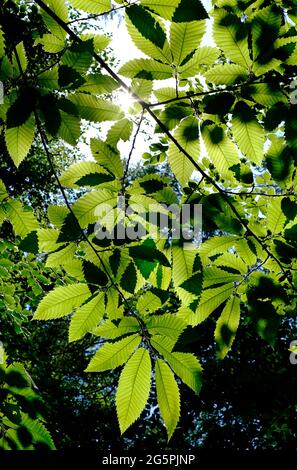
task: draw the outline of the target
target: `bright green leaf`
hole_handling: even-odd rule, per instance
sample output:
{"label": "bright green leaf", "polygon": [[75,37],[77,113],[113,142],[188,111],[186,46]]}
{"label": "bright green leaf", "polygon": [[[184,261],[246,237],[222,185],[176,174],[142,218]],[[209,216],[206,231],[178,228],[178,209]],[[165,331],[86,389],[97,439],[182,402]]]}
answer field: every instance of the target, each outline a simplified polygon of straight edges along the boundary
{"label": "bright green leaf", "polygon": [[90,296],[90,292],[86,284],[79,283],[70,285],[57,287],[46,295],[39,304],[34,316],[34,320],[46,320],[60,318],[70,313],[74,307],[78,307]]}
{"label": "bright green leaf", "polygon": [[28,154],[33,142],[35,134],[35,120],[32,115],[25,123],[18,127],[6,128],[5,133],[5,139],[8,151],[17,168],[20,164]]}
{"label": "bright green leaf", "polygon": [[151,363],[148,351],[143,348],[139,348],[129,360],[122,371],[120,377],[116,397],[116,402],[117,412],[120,428],[122,434],[138,419],[146,404],[149,396],[151,377]]}
{"label": "bright green leaf", "polygon": [[220,359],[224,359],[230,349],[235,338],[235,335],[239,324],[240,318],[240,300],[237,296],[232,296],[227,302],[225,307],[216,323],[215,336],[215,340],[217,344],[218,350],[218,356]]}
{"label": "bright green leaf", "polygon": [[171,370],[165,362],[160,359],[157,359],[155,367],[155,372],[157,396],[159,408],[167,430],[168,436],[168,440],[170,440],[179,420],[180,414],[180,398],[179,389]]}
{"label": "bright green leaf", "polygon": [[113,343],[106,343],[98,349],[98,350],[87,367],[86,372],[101,372],[107,370],[114,369],[128,361],[130,357],[141,342],[141,338],[138,334],[134,334],[122,339],[117,342]]}
{"label": "bright green leaf", "polygon": [[78,340],[91,330],[98,325],[104,314],[105,308],[104,296],[104,292],[100,292],[99,294],[90,301],[79,308],[73,313],[70,324],[69,331],[69,342]]}

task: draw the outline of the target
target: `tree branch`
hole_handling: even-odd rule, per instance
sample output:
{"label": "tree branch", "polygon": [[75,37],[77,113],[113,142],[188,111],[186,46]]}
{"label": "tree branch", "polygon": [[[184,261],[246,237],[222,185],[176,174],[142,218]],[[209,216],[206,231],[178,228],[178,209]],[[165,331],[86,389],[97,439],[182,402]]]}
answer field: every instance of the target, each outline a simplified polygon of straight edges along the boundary
{"label": "tree branch", "polygon": [[185,95],[180,95],[174,98],[155,103],[148,103],[147,105],[149,108],[161,106],[180,101],[189,100],[190,100],[194,97],[197,97],[211,95],[217,93],[219,93],[231,91],[235,91],[239,88],[241,87],[248,86],[256,84],[259,84],[268,83],[264,81],[251,81],[249,82],[248,82],[236,85],[227,86],[224,88],[194,93],[189,93]]}
{"label": "tree branch", "polygon": [[254,191],[248,192],[239,192],[227,190],[224,190],[225,194],[231,194],[237,196],[256,196],[275,197],[281,197],[292,196],[297,197],[297,194],[293,193],[277,194],[269,194],[262,192],[252,192]]}
{"label": "tree branch", "polygon": [[70,25],[79,22],[84,22],[88,21],[92,19],[96,19],[109,14],[130,6],[131,5],[138,4],[138,0],[137,0],[133,2],[131,1],[127,6],[126,4],[115,7],[115,6],[111,9],[102,13],[98,14],[96,14],[85,17],[75,19],[68,22],[67,21],[67,25]]}

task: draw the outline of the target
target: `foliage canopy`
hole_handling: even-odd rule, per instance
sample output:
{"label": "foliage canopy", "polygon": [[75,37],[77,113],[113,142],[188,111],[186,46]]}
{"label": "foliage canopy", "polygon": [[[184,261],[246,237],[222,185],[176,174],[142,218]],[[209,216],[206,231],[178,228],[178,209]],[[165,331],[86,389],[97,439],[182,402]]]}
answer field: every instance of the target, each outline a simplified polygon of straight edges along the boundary
{"label": "foliage canopy", "polygon": [[[115,6],[125,11],[125,22],[132,41],[145,56],[125,62],[116,73],[101,56],[110,38],[89,33],[77,34],[71,26],[69,8],[64,0],[35,0],[40,27],[29,31],[20,19],[20,33],[14,37],[10,22],[2,22],[0,33],[0,80],[4,83],[5,97],[0,109],[1,125],[8,153],[18,168],[26,158],[35,139],[39,141],[64,198],[64,205],[50,205],[47,214],[49,223],[42,222],[18,199],[10,196],[3,182],[0,187],[0,222],[9,221],[24,251],[46,255],[46,268],[63,268],[66,281],[46,294],[36,309],[34,320],[51,320],[70,315],[69,341],[77,341],[89,333],[100,338],[100,345],[85,371],[97,373],[122,366],[116,398],[117,415],[122,434],[139,417],[146,406],[154,375],[160,411],[170,439],[178,423],[180,407],[180,380],[198,395],[202,385],[202,367],[195,354],[178,350],[185,330],[213,317],[216,322],[214,333],[218,359],[224,359],[231,347],[236,348],[236,333],[242,317],[250,319],[259,335],[273,347],[283,317],[295,317],[297,278],[296,136],[297,116],[291,85],[296,73],[297,48],[296,9],[294,0],[281,0],[276,3],[269,0],[213,0],[213,11],[208,14],[199,0],[117,1]],[[142,215],[153,206],[163,213],[171,203],[203,206],[203,242],[200,246],[175,240],[171,231],[166,238],[149,236],[150,224]],[[57,171],[51,145],[58,138],[70,146],[77,146],[85,123],[110,123],[106,139],[93,138],[90,144],[93,160],[74,163],[60,175]],[[143,155],[145,165],[159,165],[166,158],[178,183],[178,194],[173,189],[170,179],[161,177],[156,171],[131,182],[128,177],[130,161],[137,137],[146,118],[153,124],[151,151]],[[143,227],[145,235],[139,239],[101,240],[93,234],[97,219],[110,232],[117,220],[123,220],[126,228]],[[99,2],[71,0],[70,5],[91,15],[100,15],[114,8],[109,0]],[[117,96],[125,91],[135,100],[127,113],[122,110]],[[213,21],[212,29],[215,46],[203,45],[202,40],[210,17]],[[129,158],[125,160],[120,150],[122,142],[131,142]],[[45,69],[36,71],[36,60],[38,56],[46,57]],[[1,7],[4,19],[5,9],[23,3],[8,1]],[[160,88],[159,80],[171,79],[170,85]],[[79,197],[69,199],[68,187]],[[158,224],[152,228],[160,236]],[[173,297],[177,308],[171,309]]]}

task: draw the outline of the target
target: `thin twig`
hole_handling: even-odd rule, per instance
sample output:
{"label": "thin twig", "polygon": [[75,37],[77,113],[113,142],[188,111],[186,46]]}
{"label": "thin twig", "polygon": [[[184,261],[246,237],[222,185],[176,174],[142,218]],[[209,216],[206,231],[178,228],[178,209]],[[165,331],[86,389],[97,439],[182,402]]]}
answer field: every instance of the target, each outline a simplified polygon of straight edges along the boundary
{"label": "thin twig", "polygon": [[124,194],[126,186],[127,186],[126,181],[127,176],[129,169],[130,162],[135,148],[137,138],[140,131],[141,126],[143,121],[144,115],[144,109],[142,109],[142,111],[139,122],[138,122],[136,131],[133,138],[132,144],[128,157],[125,167],[124,173],[122,179],[122,193]]}
{"label": "thin twig", "polygon": [[243,280],[239,282],[239,283],[236,287],[236,289],[247,280],[252,273],[258,270],[268,261],[269,257],[269,255],[268,254],[264,261],[259,264],[258,264],[253,268],[244,276]]}
{"label": "thin twig", "polygon": [[81,17],[67,22],[67,25],[70,25],[79,22],[84,22],[88,21],[92,19],[96,19],[109,14],[113,13],[117,11],[135,4],[138,4],[138,1],[134,1],[136,2],[132,2],[127,5],[126,4],[115,7],[115,6],[111,9],[107,11],[103,12],[99,14],[96,14],[85,17]]}

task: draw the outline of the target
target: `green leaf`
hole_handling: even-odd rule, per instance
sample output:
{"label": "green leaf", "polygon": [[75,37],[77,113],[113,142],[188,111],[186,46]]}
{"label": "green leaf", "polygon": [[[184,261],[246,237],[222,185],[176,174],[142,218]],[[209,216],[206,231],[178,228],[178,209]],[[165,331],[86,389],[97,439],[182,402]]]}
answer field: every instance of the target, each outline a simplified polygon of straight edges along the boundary
{"label": "green leaf", "polygon": [[265,67],[265,71],[271,69],[266,67],[271,64],[273,68],[275,50],[274,41],[278,38],[279,32],[282,22],[282,16],[279,9],[272,4],[271,6],[257,10],[253,16],[252,27],[252,39],[254,61],[256,62],[254,68],[258,69],[258,63],[260,67]]}
{"label": "green leaf", "polygon": [[146,404],[149,396],[151,377],[151,363],[148,351],[143,348],[139,348],[129,360],[123,369],[120,376],[116,397],[116,404],[117,412],[120,428],[122,434],[138,419]]}
{"label": "green leaf", "polygon": [[292,176],[294,169],[293,157],[294,153],[288,146],[284,147],[282,142],[277,136],[272,142],[267,154],[265,157],[266,161],[267,167],[273,179],[282,187],[289,181]]}
{"label": "green leaf", "polygon": [[[101,172],[99,173],[90,173],[86,175],[81,177],[77,182],[77,184],[80,188],[82,186],[93,187],[101,185],[106,186],[106,183],[108,183],[112,181],[114,181],[114,176],[109,174],[109,173],[101,170]],[[108,185],[107,185],[108,188],[110,186]]]}
{"label": "green leaf", "polygon": [[240,274],[232,274],[225,271],[224,270],[214,266],[210,267],[206,267],[203,272],[203,288],[206,288],[214,285],[225,284],[231,282],[238,282],[242,280],[242,275]]}
{"label": "green leaf", "polygon": [[263,156],[263,152],[265,136],[263,129],[256,119],[254,113],[246,103],[241,101],[236,104],[233,112],[232,127],[232,132],[237,143],[242,153],[246,155],[252,162],[258,165],[261,163]]}
{"label": "green leaf", "polygon": [[149,40],[149,41],[160,49],[163,49],[164,45],[166,41],[166,34],[163,27],[161,25],[151,14],[142,7],[138,5],[132,5],[126,9],[126,14],[140,34],[140,35]]}
{"label": "green leaf", "polygon": [[70,4],[75,8],[85,11],[88,13],[97,14],[102,14],[111,10],[111,1],[109,0],[70,0]]}
{"label": "green leaf", "polygon": [[47,252],[55,250],[60,246],[63,244],[57,244],[57,240],[59,235],[59,230],[53,229],[39,229],[37,232],[38,237],[39,251],[40,252]]}
{"label": "green leaf", "polygon": [[229,112],[233,105],[235,100],[234,94],[227,92],[217,90],[216,93],[206,95],[202,98],[203,108],[204,112],[208,114],[212,114],[220,116],[223,116]]}
{"label": "green leaf", "polygon": [[112,272],[115,277],[117,276],[118,270],[120,266],[121,260],[121,253],[119,249],[115,249],[112,254],[109,258],[109,262]]}
{"label": "green leaf", "polygon": [[39,75],[38,76],[38,82],[42,88],[43,87],[52,90],[58,89],[59,85],[58,83],[59,77],[59,70],[58,66],[56,66],[51,69],[44,72]]}
{"label": "green leaf", "polygon": [[215,339],[218,349],[217,356],[218,354],[219,359],[224,359],[230,349],[235,338],[236,332],[239,325],[240,317],[240,299],[235,296],[231,296],[223,310],[219,318],[216,323],[215,335]]}
{"label": "green leaf", "polygon": [[84,275],[85,279],[89,286],[89,288],[92,293],[96,291],[97,291],[99,286],[106,286],[108,282],[109,279],[105,272],[93,263],[85,259],[84,259],[82,263]]}
{"label": "green leaf", "polygon": [[72,342],[78,340],[83,337],[86,333],[90,332],[93,328],[97,326],[103,317],[105,311],[104,292],[100,292],[96,297],[76,310],[72,316],[69,329],[69,342]]}
{"label": "green leaf", "polygon": [[80,306],[91,295],[87,285],[82,283],[72,284],[72,285],[56,287],[53,291],[49,292],[42,300],[39,305],[34,316],[34,320],[48,320],[62,317],[68,315],[74,307]]}
{"label": "green leaf", "polygon": [[186,326],[184,322],[179,318],[174,315],[170,314],[165,314],[161,315],[148,316],[146,320],[145,318],[145,322],[149,332],[153,335],[159,335],[163,336],[168,337],[176,341]]}
{"label": "green leaf", "polygon": [[196,325],[202,322],[231,295],[234,289],[233,283],[228,283],[216,288],[210,288],[203,291],[201,297],[198,307],[195,314],[196,316]]}
{"label": "green leaf", "polygon": [[248,69],[251,64],[251,61],[249,56],[248,39],[248,31],[245,23],[241,22],[239,18],[223,9],[217,9],[213,11],[214,24],[213,31],[214,39],[218,47],[222,49],[226,57],[230,59],[234,62]]}
{"label": "green leaf", "polygon": [[67,264],[72,262],[75,254],[76,248],[75,243],[70,243],[72,244],[68,244],[65,248],[60,249],[53,253],[48,256],[46,262],[46,267],[53,267],[64,266]]}
{"label": "green leaf", "polygon": [[281,203],[282,205],[282,199],[280,198],[274,198],[274,200],[269,200],[269,202],[267,212],[267,228],[270,230],[271,234],[276,234],[281,232],[284,226],[286,220],[286,216],[283,214]]}
{"label": "green leaf", "polygon": [[146,10],[142,7],[138,5],[132,5],[126,9],[126,26],[131,38],[134,43],[142,52],[156,60],[160,60],[170,64],[172,59],[168,42],[166,38],[166,32],[162,24]]}
{"label": "green leaf", "polygon": [[[192,114],[192,110],[188,104],[182,102],[180,103],[174,103],[167,106],[160,112],[159,118],[168,130],[173,130],[182,120],[182,119]],[[158,132],[163,132],[157,125],[156,130]]]}
{"label": "green leaf", "polygon": [[94,159],[102,166],[111,173],[119,178],[123,176],[123,165],[118,151],[111,145],[107,142],[104,142],[98,139],[91,138],[91,149]]}
{"label": "green leaf", "polygon": [[197,273],[196,273],[186,280],[180,285],[180,288],[184,289],[188,292],[195,295],[196,296],[200,296],[202,285],[203,276],[202,271]]}
{"label": "green leaf", "polygon": [[138,334],[134,334],[120,340],[120,341],[113,343],[106,343],[98,349],[95,355],[90,362],[85,372],[100,372],[112,369],[114,369],[128,361],[128,360],[135,350],[141,343],[141,338]]}
{"label": "green leaf", "polygon": [[83,282],[84,280],[84,275],[83,273],[81,260],[77,258],[74,258],[65,265],[63,267],[68,275],[78,280]]}
{"label": "green leaf", "polygon": [[52,34],[44,34],[41,38],[37,38],[34,43],[35,46],[39,44],[43,45],[43,48],[45,52],[53,53],[57,53],[62,51],[65,47],[65,41],[60,39],[60,38]]}
{"label": "green leaf", "polygon": [[[196,161],[198,161],[200,150],[198,135],[198,122],[195,116],[189,116],[181,121],[180,125],[177,128],[174,133],[174,137],[188,154]],[[173,172],[182,185],[186,184],[191,176],[195,168],[193,164],[177,147],[174,142],[170,142],[168,157],[168,161]]]}
{"label": "green leaf", "polygon": [[189,54],[196,50],[199,46],[206,29],[206,25],[204,21],[197,22],[193,21],[194,22],[180,23],[171,23],[170,30],[170,46],[173,56],[175,65],[180,65]]}
{"label": "green leaf", "polygon": [[31,436],[31,438],[34,444],[42,445],[47,450],[55,450],[55,446],[52,438],[49,432],[46,428],[44,424],[39,420],[34,420],[29,417],[30,416],[22,412],[22,419],[20,425],[26,429]]}
{"label": "green leaf", "polygon": [[213,67],[207,71],[204,75],[206,81],[212,83],[220,85],[233,85],[233,84],[246,81],[248,78],[248,71],[243,67],[239,65],[235,64],[218,64]]}
{"label": "green leaf", "polygon": [[172,250],[173,276],[173,280],[175,288],[179,287],[182,283],[191,277],[193,273],[194,263],[198,252],[194,249],[184,249],[181,245],[181,247],[177,246],[173,246]]}
{"label": "green leaf", "polygon": [[99,325],[96,329],[92,331],[94,335],[109,339],[114,339],[122,336],[128,334],[135,333],[140,331],[140,326],[136,318],[132,317],[125,317],[119,322],[118,326],[110,320],[108,320]]}
{"label": "green leaf", "polygon": [[5,209],[0,206],[0,226],[1,226],[6,218],[6,214],[4,210]]}
{"label": "green leaf", "polygon": [[141,0],[141,4],[159,15],[165,19],[170,20],[174,22],[189,22],[208,18],[207,13],[201,1],[199,0]]}
{"label": "green leaf", "polygon": [[73,262],[74,254],[75,256],[76,247],[74,243],[70,243],[63,248],[63,247],[59,249],[53,253],[48,256],[46,262],[46,267],[53,267],[64,266],[68,264]]}
{"label": "green leaf", "polygon": [[131,262],[126,269],[122,277],[120,284],[123,289],[127,292],[133,294],[135,291],[137,283],[137,272],[133,263],[134,262]]}
{"label": "green leaf", "polygon": [[35,230],[39,228],[39,224],[35,218],[33,212],[24,210],[24,209],[20,201],[16,200],[9,199],[9,201],[5,204],[5,208],[8,218],[12,225],[14,230],[15,234],[23,238],[30,233]]}
{"label": "green leaf", "polygon": [[33,142],[35,134],[35,120],[33,114],[26,122],[18,127],[14,127],[6,128],[5,133],[5,139],[8,151],[17,168],[20,164],[28,154]]}
{"label": "green leaf", "polygon": [[202,137],[209,157],[212,162],[221,175],[226,177],[230,177],[230,167],[240,162],[237,150],[234,144],[226,135],[223,128],[219,126],[215,125],[204,125],[202,128]]}
{"label": "green leaf", "polygon": [[107,136],[107,140],[108,144],[115,148],[120,140],[126,142],[130,139],[133,129],[133,123],[129,119],[125,118],[121,120],[120,120],[114,124],[113,125],[109,130]]}
{"label": "green leaf", "polygon": [[263,83],[253,84],[244,88],[242,91],[242,97],[247,98],[251,97],[255,102],[260,104],[263,106],[271,107],[276,104],[280,102],[287,103],[288,100],[286,94],[282,90],[279,84],[274,82],[272,83]]}
{"label": "green leaf", "polygon": [[92,38],[87,40],[77,43],[72,44],[71,47],[66,50],[62,57],[61,65],[66,65],[71,68],[75,70],[80,74],[84,74],[88,72],[93,60],[94,47]]}
{"label": "green leaf", "polygon": [[177,7],[180,2],[180,0],[141,0],[141,5],[142,5],[153,12],[170,21]]}
{"label": "green leaf", "polygon": [[155,375],[157,396],[160,413],[164,421],[168,435],[168,440],[170,440],[178,423],[180,415],[180,398],[179,389],[172,372],[168,365],[160,359],[157,359],[155,366]]}
{"label": "green leaf", "polygon": [[18,95],[11,105],[8,109],[6,115],[6,121],[7,129],[19,127],[26,123],[32,114],[34,104],[36,97],[33,90],[22,90]]}
{"label": "green leaf", "polygon": [[[138,96],[145,101],[149,102],[152,92],[153,88],[153,84],[151,80],[147,80],[144,78],[134,78],[131,82],[131,90]],[[129,109],[135,114],[139,113],[141,110],[141,106],[136,102],[132,108]]]}
{"label": "green leaf", "polygon": [[254,176],[252,170],[251,172],[250,166],[244,163],[240,163],[235,165],[231,167],[231,169],[234,173],[236,180],[245,185],[249,185],[254,183]]}
{"label": "green leaf", "polygon": [[[66,37],[67,33],[57,22],[54,18],[42,10],[42,16],[45,23],[47,27],[56,39],[63,42]],[[63,22],[68,23],[68,8],[66,4],[65,0],[46,0],[46,3],[53,13],[55,13]]]}
{"label": "green leaf", "polygon": [[102,189],[98,191],[93,191],[86,194],[75,202],[73,206],[73,211],[81,227],[84,228],[89,224],[94,223],[99,221],[99,214],[100,206],[104,204],[105,211],[108,206],[110,210],[117,205],[117,194],[111,191],[104,189]]}
{"label": "green leaf", "polygon": [[148,80],[161,80],[171,78],[173,75],[173,71],[170,65],[160,63],[152,59],[133,59],[126,63],[120,68],[119,73],[124,76],[130,78],[140,78]]}
{"label": "green leaf", "polygon": [[219,49],[212,47],[204,46],[198,48],[191,59],[183,64],[178,68],[180,78],[186,79],[195,76],[203,71],[203,66],[208,65],[212,65],[218,59],[219,53]]}
{"label": "green leaf", "polygon": [[[140,258],[135,258],[134,261],[135,264],[138,269],[143,277],[147,280],[148,280],[152,272],[153,272],[157,265],[157,262],[155,261],[152,262],[143,260]],[[162,270],[162,267],[159,268]]]}
{"label": "green leaf", "polygon": [[73,146],[77,146],[77,142],[80,137],[80,121],[79,117],[60,111],[61,117],[61,124],[58,131],[58,136],[62,138],[64,141]]}
{"label": "green leaf", "polygon": [[95,74],[91,74],[84,76],[85,82],[78,89],[78,91],[83,92],[89,93],[97,95],[108,93],[110,93],[119,87],[118,83],[111,77],[107,75]]}
{"label": "green leaf", "polygon": [[149,313],[151,313],[161,308],[162,304],[161,299],[151,292],[145,292],[138,300],[136,306],[136,307],[138,311],[141,315],[145,315]]}
{"label": "green leaf", "polygon": [[95,52],[102,52],[110,43],[112,39],[104,34],[84,33],[85,34],[81,34],[80,38],[84,41],[85,41],[92,38],[93,42]]}
{"label": "green leaf", "polygon": [[296,149],[297,147],[297,140],[296,136],[297,126],[296,112],[297,106],[292,106],[286,113],[285,130],[285,134],[287,143],[290,148]]}
{"label": "green leaf", "polygon": [[[173,99],[177,98],[176,97],[176,90],[175,88],[167,87],[164,87],[154,90],[154,94],[156,97],[158,102],[161,102]],[[180,95],[181,97],[186,96],[186,94],[181,93]]]}
{"label": "green leaf", "polygon": [[39,252],[38,237],[37,230],[31,232],[23,239],[19,245],[19,249],[25,252],[29,253],[38,254]]}
{"label": "green leaf", "polygon": [[16,78],[22,75],[22,73],[26,72],[28,62],[23,42],[20,42],[16,47],[16,53],[13,54],[12,63],[12,64],[14,71],[14,77]]}
{"label": "green leaf", "polygon": [[197,394],[200,392],[202,384],[202,368],[197,358],[191,353],[171,352],[167,350],[164,342],[161,337],[155,337],[151,339],[151,343],[154,348],[161,354],[168,363],[175,373],[187,385]]}
{"label": "green leaf", "polygon": [[240,257],[233,253],[228,252],[221,255],[214,261],[217,266],[227,270],[231,268],[234,272],[234,270],[238,273],[244,274],[247,270],[247,266],[244,262]]}
{"label": "green leaf", "polygon": [[7,197],[8,199],[8,194],[6,188],[6,187],[2,180],[0,178],[0,202],[4,201]]}
{"label": "green leaf", "polygon": [[223,253],[227,250],[233,247],[237,239],[237,237],[231,236],[214,236],[204,242],[199,248],[199,252],[201,256],[213,256],[217,254]]}
{"label": "green leaf", "polygon": [[2,58],[5,54],[5,43],[4,36],[2,28],[0,28],[0,57]]}
{"label": "green leaf", "polygon": [[105,100],[98,98],[94,96],[80,93],[76,93],[76,94],[70,97],[70,101],[75,104],[78,110],[80,117],[88,121],[96,122],[111,121],[118,120],[124,117],[123,113],[119,107]]}
{"label": "green leaf", "polygon": [[241,239],[236,242],[235,247],[237,252],[241,257],[243,259],[247,266],[252,266],[256,265],[257,257],[255,253],[255,249],[252,243],[252,241],[245,239]]}
{"label": "green leaf", "polygon": [[129,249],[129,255],[135,260],[140,259],[138,260],[142,260],[151,261],[149,262],[157,261],[162,265],[170,268],[170,264],[167,258],[162,252],[158,250],[153,246],[145,245],[144,243],[141,245],[137,245],[130,248]]}
{"label": "green leaf", "polygon": [[110,288],[107,292],[106,297],[107,297],[106,308],[106,312],[109,319],[114,320],[118,320],[123,318],[124,312],[124,304],[120,304],[121,299],[118,291],[114,288]]}
{"label": "green leaf", "polygon": [[[85,82],[84,79],[81,74],[74,69],[66,65],[60,65],[59,68],[59,84],[60,88],[62,88],[66,90],[69,89],[69,90],[79,88]],[[79,114],[76,111],[75,115]]]}
{"label": "green leaf", "polygon": [[184,22],[189,22],[208,18],[208,15],[201,1],[199,0],[180,0],[180,1],[176,9],[172,18],[172,21],[177,23]]}
{"label": "green leaf", "polygon": [[48,208],[48,216],[51,224],[58,228],[61,228],[67,215],[69,212],[68,208],[63,206],[58,206],[50,205]]}
{"label": "green leaf", "polygon": [[[82,185],[85,176],[86,180],[86,183],[88,183],[87,177],[93,175],[93,181],[98,184],[104,183],[106,181],[111,181],[113,178],[108,171],[99,166],[96,162],[88,161],[84,161],[75,163],[62,173],[60,177],[60,181],[62,185],[68,188],[77,188]],[[96,184],[83,184],[86,186],[93,186]],[[104,176],[108,178],[104,182]]]}

